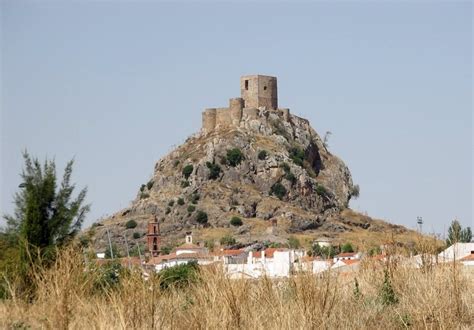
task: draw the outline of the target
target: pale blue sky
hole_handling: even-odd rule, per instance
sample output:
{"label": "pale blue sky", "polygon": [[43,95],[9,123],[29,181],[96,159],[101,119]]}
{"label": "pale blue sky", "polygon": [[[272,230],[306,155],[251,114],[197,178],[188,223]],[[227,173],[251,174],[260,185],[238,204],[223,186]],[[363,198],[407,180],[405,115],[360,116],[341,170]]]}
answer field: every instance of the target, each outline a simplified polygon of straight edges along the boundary
{"label": "pale blue sky", "polygon": [[331,130],[330,150],[346,162],[361,190],[361,197],[351,204],[353,208],[392,222],[414,227],[417,216],[423,216],[426,231],[443,232],[455,216],[465,225],[472,225],[472,149],[472,4],[468,2],[372,2],[262,3],[240,2],[221,4],[209,2],[190,3],[87,1],[5,1],[1,2],[1,213],[13,211],[12,196],[17,189],[22,165],[21,150],[27,148],[32,155],[54,157],[61,171],[69,158],[76,158],[74,178],[79,187],[87,185],[92,208],[87,223],[127,206],[134,197],[140,185],[150,178],[156,161],[200,128],[202,108],[227,105],[228,98],[239,96],[239,76],[246,74],[265,74],[278,76],[280,105],[309,120],[320,135]]}

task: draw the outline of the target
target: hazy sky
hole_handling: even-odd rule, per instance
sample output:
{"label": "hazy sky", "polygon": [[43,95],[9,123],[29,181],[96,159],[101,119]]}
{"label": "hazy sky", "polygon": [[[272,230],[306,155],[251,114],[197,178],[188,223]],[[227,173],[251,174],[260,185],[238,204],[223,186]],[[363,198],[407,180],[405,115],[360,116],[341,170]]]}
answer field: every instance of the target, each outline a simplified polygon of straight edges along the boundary
{"label": "hazy sky", "polygon": [[264,3],[238,2],[222,4],[207,2],[190,3],[89,1],[5,1],[1,2],[1,213],[13,211],[12,197],[20,182],[19,173],[23,165],[21,151],[26,148],[34,156],[55,158],[61,174],[67,159],[76,158],[73,180],[81,187],[89,186],[88,200],[93,205],[86,224],[129,205],[142,183],[150,179],[156,161],[200,128],[202,108],[228,105],[228,98],[239,96],[239,76],[247,74],[277,75],[280,107],[289,107],[294,114],[307,118],[320,135],[331,130],[330,150],[344,160],[351,170],[354,182],[360,185],[362,195],[350,205],[355,209],[392,222],[414,227],[417,215],[423,217],[426,231],[443,232],[455,216],[465,225],[473,225],[472,98],[472,6],[471,2],[372,2]]}

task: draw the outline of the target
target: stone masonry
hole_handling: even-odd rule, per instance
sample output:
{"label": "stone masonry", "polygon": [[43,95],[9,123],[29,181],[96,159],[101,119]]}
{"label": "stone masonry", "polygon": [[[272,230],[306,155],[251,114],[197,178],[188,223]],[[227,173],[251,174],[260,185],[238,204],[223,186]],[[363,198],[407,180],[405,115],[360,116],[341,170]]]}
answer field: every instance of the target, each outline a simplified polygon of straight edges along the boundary
{"label": "stone masonry", "polygon": [[267,110],[274,111],[280,115],[287,121],[289,120],[289,109],[278,109],[277,81],[276,77],[260,75],[249,75],[240,77],[241,97],[229,99],[229,107],[223,108],[209,108],[204,110],[202,114],[202,130],[205,134],[213,132],[217,130],[234,127],[239,127],[243,121],[256,120],[259,116],[260,112]]}

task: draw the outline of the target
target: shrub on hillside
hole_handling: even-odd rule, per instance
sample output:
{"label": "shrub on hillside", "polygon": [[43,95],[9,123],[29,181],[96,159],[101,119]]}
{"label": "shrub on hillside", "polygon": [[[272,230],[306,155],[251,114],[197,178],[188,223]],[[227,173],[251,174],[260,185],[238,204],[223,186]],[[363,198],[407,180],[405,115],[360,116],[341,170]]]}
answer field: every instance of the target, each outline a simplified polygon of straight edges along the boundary
{"label": "shrub on hillside", "polygon": [[183,168],[182,173],[185,178],[188,179],[189,177],[192,173],[194,168],[192,164],[188,164],[190,165],[187,165]]}
{"label": "shrub on hillside", "polygon": [[289,156],[296,165],[303,166],[303,162],[305,158],[305,154],[303,150],[297,147],[294,147],[289,150]]}
{"label": "shrub on hillside", "polygon": [[268,154],[266,150],[261,150],[258,154],[258,159],[260,160],[264,160],[266,159]]}
{"label": "shrub on hillside", "polygon": [[218,178],[220,174],[221,170],[220,166],[214,163],[207,162],[206,164],[210,172],[208,177],[210,180],[214,180]]}
{"label": "shrub on hillside", "polygon": [[189,181],[185,180],[184,179],[181,183],[181,187],[184,188],[188,187],[190,185]]}
{"label": "shrub on hillside", "polygon": [[178,197],[177,204],[181,206],[185,204],[185,203],[184,199],[180,197],[179,199]]}
{"label": "shrub on hillside", "polygon": [[191,213],[195,211],[195,206],[193,205],[189,205],[187,209],[188,213]]}
{"label": "shrub on hillside", "polygon": [[326,188],[323,186],[319,184],[317,184],[315,190],[316,193],[320,196],[324,197],[328,196],[328,192]]}
{"label": "shrub on hillside", "polygon": [[240,149],[236,148],[232,149],[227,150],[227,161],[230,166],[234,167],[240,164],[241,162],[244,158],[244,156]]}
{"label": "shrub on hillside", "polygon": [[352,245],[350,244],[352,243],[346,243],[342,245],[341,250],[342,253],[354,252],[354,249]]}
{"label": "shrub on hillside", "polygon": [[272,186],[270,192],[271,195],[274,195],[281,200],[284,198],[287,193],[287,192],[286,188],[280,183],[278,182],[273,185]]}
{"label": "shrub on hillside", "polygon": [[200,198],[200,195],[197,193],[193,193],[190,197],[190,202],[193,204],[197,204]]}
{"label": "shrub on hillside", "polygon": [[137,227],[137,223],[136,221],[132,219],[132,220],[127,221],[125,225],[126,228],[128,229],[132,229],[136,227]]}
{"label": "shrub on hillside", "polygon": [[288,239],[288,247],[294,249],[300,248],[301,246],[300,242],[296,237],[292,236],[291,235]]}
{"label": "shrub on hillside", "polygon": [[240,217],[235,216],[231,218],[230,223],[233,226],[242,226],[243,224],[243,223]]}
{"label": "shrub on hillside", "polygon": [[208,216],[206,212],[199,210],[197,213],[196,217],[196,221],[201,224],[204,224],[208,222]]}
{"label": "shrub on hillside", "polygon": [[220,244],[224,246],[230,246],[236,244],[236,241],[234,237],[230,235],[224,235],[220,240]]}
{"label": "shrub on hillside", "polygon": [[151,179],[149,182],[148,180],[147,187],[149,191],[152,187],[153,187],[154,183],[153,179],[152,181]]}
{"label": "shrub on hillside", "polygon": [[169,201],[168,206],[173,207],[174,205],[174,200],[170,200],[172,201]]}
{"label": "shrub on hillside", "polygon": [[141,237],[140,233],[136,232],[133,233],[133,238],[135,239],[139,239]]}

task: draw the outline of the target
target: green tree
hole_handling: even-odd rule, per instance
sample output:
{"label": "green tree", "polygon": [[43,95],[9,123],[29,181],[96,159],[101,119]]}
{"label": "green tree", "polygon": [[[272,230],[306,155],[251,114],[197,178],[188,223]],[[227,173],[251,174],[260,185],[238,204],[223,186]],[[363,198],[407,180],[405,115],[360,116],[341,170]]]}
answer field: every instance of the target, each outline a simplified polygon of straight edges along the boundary
{"label": "green tree", "polygon": [[293,161],[296,165],[303,166],[303,164],[305,157],[305,152],[301,149],[297,147],[294,147],[289,150],[289,156]]}
{"label": "green tree", "polygon": [[299,239],[293,236],[290,236],[288,239],[288,247],[294,249],[300,248],[301,245]]}
{"label": "green tree", "polygon": [[447,245],[450,246],[458,242],[464,242],[462,243],[470,242],[472,239],[472,232],[470,227],[466,227],[464,230],[458,220],[453,220],[449,228],[448,229],[448,237],[446,241]]}
{"label": "green tree", "polygon": [[208,221],[208,216],[206,212],[199,210],[198,209],[196,216],[196,221],[201,224],[206,224]]}
{"label": "green tree", "polygon": [[214,163],[208,162],[206,164],[210,172],[208,177],[210,180],[214,180],[218,178],[220,174],[221,170],[220,166]]}
{"label": "green tree", "polygon": [[199,267],[196,261],[192,261],[185,264],[179,265],[172,267],[164,269],[158,273],[160,281],[160,288],[164,290],[171,288],[183,288],[191,284],[196,282],[199,278]]}
{"label": "green tree", "polygon": [[287,191],[285,187],[279,182],[278,182],[273,185],[272,186],[270,192],[271,195],[274,195],[281,200],[287,193]]}
{"label": "green tree", "polygon": [[266,150],[261,150],[258,154],[258,159],[260,160],[264,160],[266,159],[268,154]]}
{"label": "green tree", "polygon": [[121,257],[121,255],[118,248],[116,244],[112,243],[110,248],[109,244],[105,252],[105,257],[106,259],[119,258]]}
{"label": "green tree", "polygon": [[230,235],[224,235],[220,240],[220,244],[224,246],[228,246],[236,244],[236,241],[234,237]]}
{"label": "green tree", "polygon": [[341,250],[342,253],[354,252],[354,249],[351,243],[346,243],[342,245]]}
{"label": "green tree", "polygon": [[[15,210],[13,215],[4,215],[7,222],[7,232],[16,236],[28,245],[31,256],[31,260],[35,260],[38,251],[42,260],[51,260],[55,247],[61,247],[68,243],[78,234],[90,206],[84,204],[87,188],[82,189],[77,196],[73,198],[75,185],[71,183],[71,178],[73,166],[73,160],[69,161],[65,168],[61,184],[57,186],[56,167],[54,161],[46,160],[42,166],[38,159],[32,158],[25,150],[23,157],[25,162],[21,177],[20,191],[15,194],[14,198]],[[25,262],[28,258],[28,251],[22,249],[22,258]]]}
{"label": "green tree", "polygon": [[236,227],[244,225],[243,224],[243,223],[240,217],[235,216],[231,218],[230,223],[232,226],[236,226]]}
{"label": "green tree", "polygon": [[127,221],[125,225],[126,228],[128,229],[132,229],[137,227],[137,222],[135,220],[131,219],[132,220]]}
{"label": "green tree", "polygon": [[194,169],[192,164],[188,164],[190,165],[187,165],[183,168],[182,173],[187,180],[191,174],[192,174],[193,170]]}
{"label": "green tree", "polygon": [[244,156],[240,149],[236,148],[232,149],[227,150],[227,162],[230,166],[234,167],[240,164],[241,162],[244,158]]}

